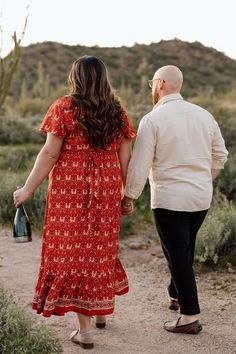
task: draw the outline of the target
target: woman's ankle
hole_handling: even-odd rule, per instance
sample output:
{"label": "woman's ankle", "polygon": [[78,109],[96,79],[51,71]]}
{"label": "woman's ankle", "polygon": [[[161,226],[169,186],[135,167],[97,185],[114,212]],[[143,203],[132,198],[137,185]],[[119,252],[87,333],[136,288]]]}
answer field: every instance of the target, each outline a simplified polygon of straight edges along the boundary
{"label": "woman's ankle", "polygon": [[96,321],[96,322],[101,323],[106,322],[106,316],[104,315],[97,315],[96,317],[95,315]]}
{"label": "woman's ankle", "polygon": [[91,324],[91,320],[90,316],[83,315],[81,314],[77,314],[79,322],[80,333],[83,334],[81,333],[86,333],[91,331],[92,329]]}

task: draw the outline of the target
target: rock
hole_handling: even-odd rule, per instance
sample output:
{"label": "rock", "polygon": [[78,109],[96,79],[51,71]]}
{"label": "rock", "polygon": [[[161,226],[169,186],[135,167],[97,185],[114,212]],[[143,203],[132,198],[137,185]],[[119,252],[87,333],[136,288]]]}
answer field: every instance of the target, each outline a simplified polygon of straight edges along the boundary
{"label": "rock", "polygon": [[148,243],[145,242],[140,240],[134,240],[136,241],[132,241],[128,243],[128,247],[131,249],[139,250],[140,249],[147,249],[149,247]]}
{"label": "rock", "polygon": [[219,285],[215,286],[215,289],[218,290],[222,290],[223,286],[222,288],[222,285]]}
{"label": "rock", "polygon": [[234,274],[235,272],[236,271],[232,268],[230,266],[227,270],[228,273]]}

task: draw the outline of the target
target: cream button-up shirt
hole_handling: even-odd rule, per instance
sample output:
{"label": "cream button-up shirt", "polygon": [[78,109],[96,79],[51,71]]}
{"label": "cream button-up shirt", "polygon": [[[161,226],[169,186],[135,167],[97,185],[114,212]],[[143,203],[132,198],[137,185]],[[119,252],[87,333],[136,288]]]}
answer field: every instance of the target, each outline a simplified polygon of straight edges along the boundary
{"label": "cream button-up shirt", "polygon": [[142,191],[149,174],[149,180],[151,188],[151,208],[162,208],[179,211],[198,211],[208,209],[210,205],[212,197],[212,180],[211,169],[223,169],[226,161],[228,153],[218,125],[213,116],[206,110],[198,106],[184,100],[180,94],[171,94],[164,97],[159,101],[151,112],[144,116],[140,123],[133,151],[132,157],[129,163],[125,195],[133,199],[138,198]]}

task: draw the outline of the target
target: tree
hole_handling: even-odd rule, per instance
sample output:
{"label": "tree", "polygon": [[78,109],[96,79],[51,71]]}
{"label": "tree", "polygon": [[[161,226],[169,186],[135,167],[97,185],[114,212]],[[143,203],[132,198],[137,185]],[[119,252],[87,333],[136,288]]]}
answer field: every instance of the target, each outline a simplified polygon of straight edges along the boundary
{"label": "tree", "polygon": [[[25,30],[27,25],[28,15],[27,15],[25,19],[25,23],[20,37],[18,38],[15,31],[12,37],[12,38],[14,45],[13,49],[10,53],[7,58],[3,60],[4,59],[1,57],[1,53],[2,49],[0,46],[0,111],[9,91],[13,76],[16,71],[17,67],[20,57],[21,53],[21,49],[20,45],[25,33]],[[0,33],[1,31],[1,26],[0,28]]]}

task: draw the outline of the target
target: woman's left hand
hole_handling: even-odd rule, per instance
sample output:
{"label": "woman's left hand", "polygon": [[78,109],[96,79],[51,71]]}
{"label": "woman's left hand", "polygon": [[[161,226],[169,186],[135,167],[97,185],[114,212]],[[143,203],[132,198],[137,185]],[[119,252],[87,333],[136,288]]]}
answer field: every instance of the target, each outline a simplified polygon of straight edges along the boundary
{"label": "woman's left hand", "polygon": [[132,199],[125,197],[124,197],[121,202],[121,214],[125,216],[125,215],[127,216],[132,214],[134,210],[133,201]]}
{"label": "woman's left hand", "polygon": [[31,193],[24,188],[26,187],[24,187],[17,189],[13,194],[13,198],[15,207],[17,208],[22,204],[28,199],[31,197],[32,193]]}

